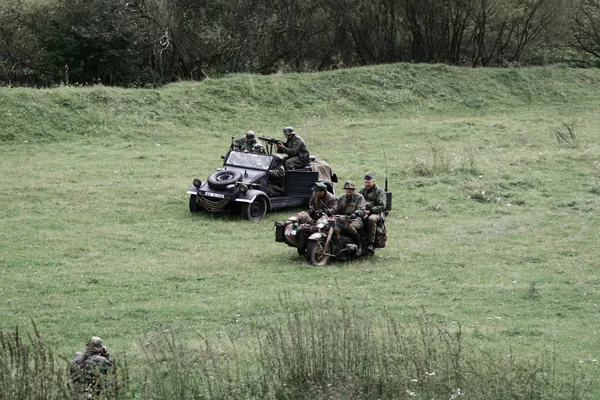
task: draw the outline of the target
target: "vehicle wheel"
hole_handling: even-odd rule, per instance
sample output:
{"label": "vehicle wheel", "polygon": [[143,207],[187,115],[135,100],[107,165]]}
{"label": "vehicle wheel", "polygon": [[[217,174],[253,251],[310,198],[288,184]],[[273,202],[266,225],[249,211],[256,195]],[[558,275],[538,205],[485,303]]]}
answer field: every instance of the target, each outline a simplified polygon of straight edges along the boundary
{"label": "vehicle wheel", "polygon": [[190,195],[189,204],[189,206],[190,212],[195,213],[203,210],[202,206],[198,204],[197,199],[197,195]]}
{"label": "vehicle wheel", "polygon": [[243,214],[248,220],[255,221],[259,221],[263,219],[266,214],[267,210],[267,204],[265,198],[261,196],[255,198],[255,200],[251,203],[244,203],[242,207]]}
{"label": "vehicle wheel", "polygon": [[298,255],[303,256],[305,256],[306,252],[306,248],[302,248],[298,247],[297,249]]}
{"label": "vehicle wheel", "polygon": [[323,238],[317,241],[313,240],[309,242],[306,252],[306,257],[308,262],[313,265],[322,266],[326,265],[329,261],[333,246],[331,242],[329,244],[326,250],[325,245],[327,239]]}
{"label": "vehicle wheel", "polygon": [[233,170],[221,170],[214,173],[208,177],[208,186],[214,189],[221,190],[226,189],[227,186],[236,182],[240,179],[242,175],[241,172]]}

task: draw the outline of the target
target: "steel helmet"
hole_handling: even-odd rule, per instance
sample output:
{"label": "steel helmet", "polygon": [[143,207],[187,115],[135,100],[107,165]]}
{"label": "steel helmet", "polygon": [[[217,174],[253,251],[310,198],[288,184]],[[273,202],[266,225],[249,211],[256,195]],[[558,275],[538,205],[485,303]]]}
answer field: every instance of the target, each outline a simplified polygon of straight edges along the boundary
{"label": "steel helmet", "polygon": [[327,191],[327,186],[322,182],[316,182],[312,188],[312,191]]}
{"label": "steel helmet", "polygon": [[348,181],[344,183],[343,189],[356,189],[356,186],[354,182],[352,181]]}
{"label": "steel helmet", "polygon": [[286,135],[295,134],[294,128],[290,126],[288,126],[283,129],[283,133]]}
{"label": "steel helmet", "polygon": [[246,133],[246,138],[249,139],[255,139],[255,135],[256,136],[254,131],[250,130]]}

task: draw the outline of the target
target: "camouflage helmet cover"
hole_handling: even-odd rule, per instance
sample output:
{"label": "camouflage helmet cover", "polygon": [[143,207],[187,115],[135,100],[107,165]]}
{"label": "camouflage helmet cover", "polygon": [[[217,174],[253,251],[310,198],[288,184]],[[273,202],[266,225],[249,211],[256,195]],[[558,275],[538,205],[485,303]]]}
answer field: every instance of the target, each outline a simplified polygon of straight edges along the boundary
{"label": "camouflage helmet cover", "polygon": [[311,220],[312,220],[310,216],[306,211],[303,211],[298,214],[297,219],[298,223],[302,224],[306,224],[311,222]]}
{"label": "camouflage helmet cover", "polygon": [[90,339],[89,346],[89,350],[97,352],[101,352],[103,348],[103,342],[101,338],[96,336],[94,336]]}
{"label": "camouflage helmet cover", "polygon": [[356,189],[356,186],[354,182],[352,181],[348,181],[344,183],[343,189]]}

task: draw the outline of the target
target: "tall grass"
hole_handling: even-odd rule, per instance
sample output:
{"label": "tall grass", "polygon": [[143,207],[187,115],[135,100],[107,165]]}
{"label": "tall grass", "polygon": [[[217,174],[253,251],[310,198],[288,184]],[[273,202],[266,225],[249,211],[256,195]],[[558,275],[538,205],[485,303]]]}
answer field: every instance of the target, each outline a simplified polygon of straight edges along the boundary
{"label": "tall grass", "polygon": [[[598,372],[594,363],[582,364],[565,374],[557,371],[558,362],[553,352],[545,349],[534,359],[523,359],[509,351],[505,353],[491,353],[482,351],[465,340],[460,324],[439,324],[423,313],[416,324],[409,324],[387,315],[375,320],[341,301],[307,301],[294,305],[291,300],[284,299],[280,309],[264,313],[262,323],[253,327],[243,339],[232,335],[222,339],[211,340],[201,337],[197,347],[186,347],[179,343],[173,331],[163,330],[144,338],[145,357],[134,367],[142,372],[133,380],[129,379],[129,365],[122,361],[118,378],[110,387],[94,398],[111,399],[137,398],[158,400],[177,399],[449,399],[542,400],[561,399],[577,400],[590,398],[589,388],[598,382]],[[24,341],[18,329],[12,334],[0,333],[0,399],[51,399],[86,398],[80,387],[71,385],[67,378],[68,360],[56,360],[33,326],[35,334]]]}
{"label": "tall grass", "polygon": [[0,332],[0,400],[49,399],[66,399],[70,398],[66,383],[66,369],[61,367],[62,363],[56,360],[52,350],[45,345],[34,324],[32,334],[28,333],[24,335],[16,328],[14,332]]}

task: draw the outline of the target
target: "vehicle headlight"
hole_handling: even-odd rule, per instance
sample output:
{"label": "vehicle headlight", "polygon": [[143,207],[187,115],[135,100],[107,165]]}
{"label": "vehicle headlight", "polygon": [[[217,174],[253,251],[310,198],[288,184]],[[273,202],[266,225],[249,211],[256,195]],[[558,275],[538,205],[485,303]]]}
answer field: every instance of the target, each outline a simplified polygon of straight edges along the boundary
{"label": "vehicle headlight", "polygon": [[245,194],[248,192],[248,186],[245,184],[241,182],[237,184],[239,185],[238,186],[240,193]]}
{"label": "vehicle headlight", "polygon": [[197,178],[196,177],[193,181],[193,186],[197,188],[201,188],[200,187],[202,184],[201,180]]}

